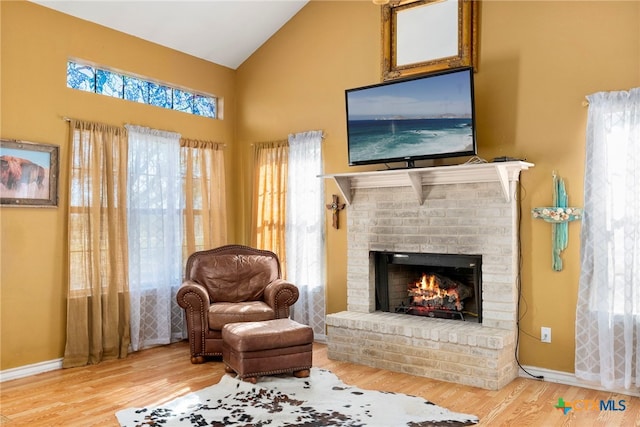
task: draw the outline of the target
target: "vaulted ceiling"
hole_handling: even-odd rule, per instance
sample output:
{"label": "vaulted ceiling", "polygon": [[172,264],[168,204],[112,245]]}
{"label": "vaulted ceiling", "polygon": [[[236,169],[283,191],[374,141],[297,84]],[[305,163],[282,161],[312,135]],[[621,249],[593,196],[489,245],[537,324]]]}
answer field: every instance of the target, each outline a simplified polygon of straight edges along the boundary
{"label": "vaulted ceiling", "polygon": [[241,64],[304,6],[309,0],[211,0],[189,1],[123,0],[115,1],[85,0],[81,1],[51,0],[30,0],[34,3],[141,38],[236,70]]}

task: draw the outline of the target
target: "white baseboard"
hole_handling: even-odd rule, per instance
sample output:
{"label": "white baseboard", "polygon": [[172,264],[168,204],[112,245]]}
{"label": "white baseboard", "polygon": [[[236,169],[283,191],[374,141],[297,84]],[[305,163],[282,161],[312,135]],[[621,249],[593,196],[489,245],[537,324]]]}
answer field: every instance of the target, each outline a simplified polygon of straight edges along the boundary
{"label": "white baseboard", "polygon": [[591,389],[640,397],[640,391],[636,390],[617,389],[609,390],[596,384],[577,379],[574,374],[561,371],[550,370],[548,369],[524,365],[519,370],[519,377],[532,379],[531,375],[544,377],[544,381],[552,382],[567,385]]}
{"label": "white baseboard", "polygon": [[26,377],[53,370],[62,369],[62,358],[46,361],[24,366],[0,371],[0,383],[6,381]]}

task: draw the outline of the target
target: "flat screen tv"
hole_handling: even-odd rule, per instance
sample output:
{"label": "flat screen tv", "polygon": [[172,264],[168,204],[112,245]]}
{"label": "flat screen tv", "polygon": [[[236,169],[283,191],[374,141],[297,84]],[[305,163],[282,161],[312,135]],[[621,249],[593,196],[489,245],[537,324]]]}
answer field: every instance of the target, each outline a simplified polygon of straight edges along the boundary
{"label": "flat screen tv", "polygon": [[396,162],[406,162],[406,167],[414,167],[417,160],[477,155],[475,129],[473,68],[465,67],[411,78],[345,90],[347,118],[348,152],[349,165],[378,164]]}

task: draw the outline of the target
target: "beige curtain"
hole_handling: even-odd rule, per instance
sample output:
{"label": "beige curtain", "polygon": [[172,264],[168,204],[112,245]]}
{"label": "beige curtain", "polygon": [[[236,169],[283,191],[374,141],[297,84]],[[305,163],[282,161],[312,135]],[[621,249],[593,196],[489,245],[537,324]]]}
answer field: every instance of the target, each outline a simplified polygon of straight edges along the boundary
{"label": "beige curtain", "polygon": [[262,249],[271,250],[279,256],[283,273],[286,271],[285,260],[285,235],[287,172],[288,168],[289,144],[287,140],[262,143],[254,145],[254,186],[252,206],[252,246]]}
{"label": "beige curtain", "polygon": [[71,149],[68,222],[69,238],[69,283],[67,307],[67,335],[63,367],[73,367],[97,363],[102,360],[125,357],[130,342],[126,196],[127,180],[127,129],[71,120],[70,145]]}
{"label": "beige curtain", "polygon": [[196,251],[218,247],[227,243],[227,227],[224,156],[223,145],[211,142],[182,138],[180,142],[182,167],[184,179],[184,188],[186,199],[185,208],[183,258],[184,262],[189,255]]}

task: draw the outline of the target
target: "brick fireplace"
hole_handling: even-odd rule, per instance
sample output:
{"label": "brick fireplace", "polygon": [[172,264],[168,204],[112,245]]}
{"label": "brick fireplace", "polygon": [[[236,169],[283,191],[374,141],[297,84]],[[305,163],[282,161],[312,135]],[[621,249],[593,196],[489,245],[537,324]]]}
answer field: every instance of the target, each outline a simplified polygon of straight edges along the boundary
{"label": "brick fireplace", "polygon": [[[328,351],[329,358],[493,390],[500,389],[519,374],[515,358],[518,287],[518,203],[515,197],[520,172],[534,165],[524,162],[508,162],[497,164],[447,166],[401,171],[390,171],[331,175],[348,203],[347,220],[348,257],[347,262],[347,311],[327,315]],[[381,311],[376,305],[375,252],[454,254],[479,256],[482,260],[481,323]]]}

